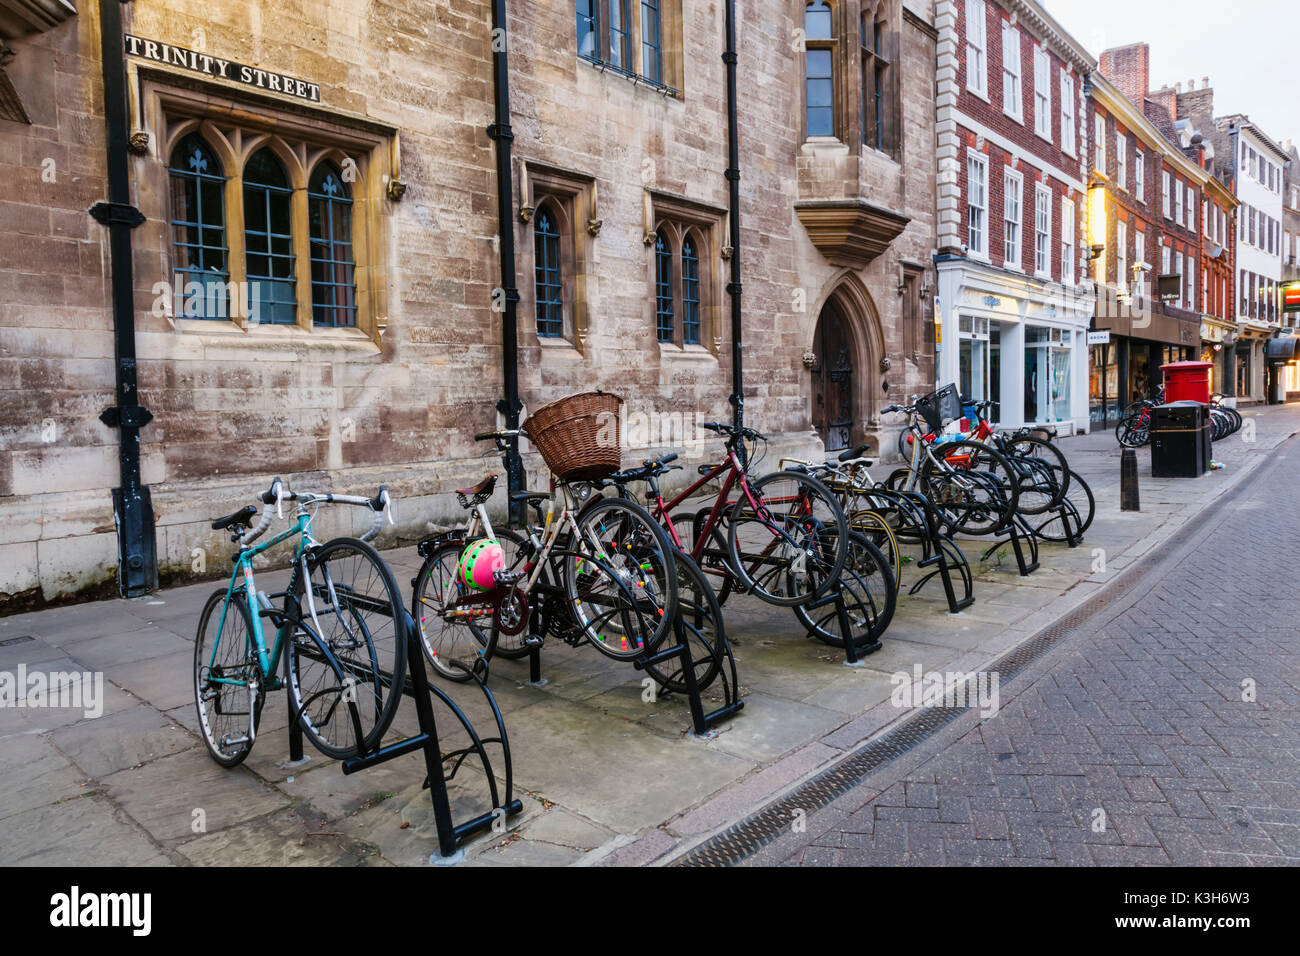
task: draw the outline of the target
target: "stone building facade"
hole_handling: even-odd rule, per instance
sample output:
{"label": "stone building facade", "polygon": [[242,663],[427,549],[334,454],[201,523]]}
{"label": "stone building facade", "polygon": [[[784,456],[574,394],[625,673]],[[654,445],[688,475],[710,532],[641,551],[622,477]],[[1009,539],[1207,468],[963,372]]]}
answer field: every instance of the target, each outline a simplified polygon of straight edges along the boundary
{"label": "stone building facade", "polygon": [[[624,396],[628,457],[670,447],[701,461],[717,449],[696,422],[730,417],[729,255],[742,257],[746,422],[771,436],[772,459],[880,437],[879,407],[934,387],[928,300],[934,288],[934,13],[932,0],[738,1],[741,249],[729,249],[723,3],[512,4],[505,37],[494,37],[483,0],[275,4],[139,0],[123,7],[132,136],[131,199],[146,221],[132,232],[140,402],[154,417],[140,432],[163,581],[221,573],[229,543],[207,521],[246,503],[278,473],[299,487],[369,493],[382,481],[394,492],[396,526],[381,543],[400,544],[459,518],[451,491],[501,467],[471,437],[499,423],[503,357],[493,124],[493,42],[509,45],[520,389],[526,412],[570,392],[599,387]],[[117,433],[96,418],[114,400],[114,342],[106,232],[85,210],[106,196],[106,145],[98,2],[82,0],[63,22],[13,28],[6,72],[27,119],[0,118],[0,286],[0,608],[112,589],[118,549],[110,491],[117,483]],[[322,510],[317,535],[356,530],[360,515]],[[530,482],[544,481],[543,463],[526,451]]]}

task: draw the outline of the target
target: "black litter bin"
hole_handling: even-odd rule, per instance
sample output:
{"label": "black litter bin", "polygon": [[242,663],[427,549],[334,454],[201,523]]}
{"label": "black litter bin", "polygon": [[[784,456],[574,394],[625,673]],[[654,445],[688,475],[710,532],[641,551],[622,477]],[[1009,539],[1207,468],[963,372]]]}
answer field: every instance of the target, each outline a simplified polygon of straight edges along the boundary
{"label": "black litter bin", "polygon": [[1207,404],[1191,401],[1181,401],[1156,407],[1151,410],[1150,436],[1152,452],[1152,476],[1157,477],[1199,477],[1211,469],[1210,417]]}

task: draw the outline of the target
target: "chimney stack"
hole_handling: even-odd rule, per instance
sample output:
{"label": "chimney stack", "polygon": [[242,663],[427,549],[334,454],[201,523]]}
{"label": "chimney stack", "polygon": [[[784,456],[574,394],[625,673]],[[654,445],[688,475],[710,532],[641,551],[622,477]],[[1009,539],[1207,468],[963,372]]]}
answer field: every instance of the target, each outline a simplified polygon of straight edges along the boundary
{"label": "chimney stack", "polygon": [[1149,45],[1144,42],[1102,51],[1100,62],[1100,70],[1123,94],[1141,110],[1149,90]]}

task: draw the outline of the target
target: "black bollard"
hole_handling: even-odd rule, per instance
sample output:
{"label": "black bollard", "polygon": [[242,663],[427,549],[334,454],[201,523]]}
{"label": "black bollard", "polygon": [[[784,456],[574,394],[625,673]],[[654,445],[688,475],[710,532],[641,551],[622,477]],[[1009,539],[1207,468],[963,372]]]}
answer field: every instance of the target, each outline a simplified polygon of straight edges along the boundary
{"label": "black bollard", "polygon": [[1121,453],[1121,472],[1120,505],[1122,511],[1140,511],[1140,505],[1138,475],[1136,454],[1133,449],[1125,448]]}

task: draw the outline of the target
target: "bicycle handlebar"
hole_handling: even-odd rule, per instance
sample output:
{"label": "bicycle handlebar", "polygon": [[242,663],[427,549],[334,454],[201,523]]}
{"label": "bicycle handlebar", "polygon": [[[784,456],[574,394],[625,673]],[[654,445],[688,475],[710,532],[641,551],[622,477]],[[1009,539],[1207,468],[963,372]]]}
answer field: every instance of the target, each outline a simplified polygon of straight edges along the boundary
{"label": "bicycle handlebar", "polygon": [[377,536],[386,516],[390,525],[394,523],[391,511],[391,496],[386,486],[381,485],[374,497],[344,495],[285,492],[281,478],[277,477],[273,481],[269,489],[259,497],[264,505],[261,522],[257,526],[239,537],[240,547],[247,547],[267,530],[272,520],[272,505],[278,516],[283,517],[282,504],[285,500],[298,502],[302,508],[312,504],[335,503],[368,507],[376,514],[370,529],[360,536],[360,540],[368,541]]}

